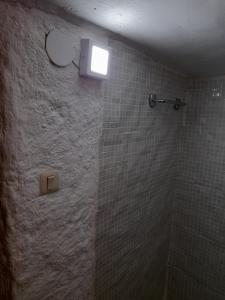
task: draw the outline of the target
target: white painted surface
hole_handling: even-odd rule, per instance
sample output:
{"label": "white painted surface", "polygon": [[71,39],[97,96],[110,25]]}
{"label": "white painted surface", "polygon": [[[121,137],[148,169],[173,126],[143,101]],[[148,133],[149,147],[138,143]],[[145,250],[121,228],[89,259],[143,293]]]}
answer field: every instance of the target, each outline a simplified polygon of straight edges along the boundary
{"label": "white painted surface", "polygon": [[[102,85],[98,82],[80,78],[78,70],[72,64],[66,68],[58,68],[50,62],[45,51],[45,34],[55,27],[72,34],[76,46],[79,51],[81,37],[91,38],[98,40],[103,38],[86,30],[70,24],[57,17],[45,14],[37,10],[28,11],[20,6],[12,6],[0,1],[0,12],[5,17],[0,19],[0,48],[7,46],[5,40],[9,41],[6,60],[9,64],[4,71],[12,108],[6,118],[15,120],[10,124],[13,128],[14,136],[8,137],[13,148],[14,165],[11,165],[12,179],[9,183],[11,197],[10,201],[17,215],[12,219],[11,249],[13,253],[14,273],[17,283],[15,293],[15,300],[65,299],[70,300],[86,300],[93,299],[95,253],[94,248],[96,207],[97,203],[99,137],[101,133],[102,111]],[[54,168],[60,176],[60,191],[50,195],[40,196],[39,183],[40,173],[47,168]]]}
{"label": "white painted surface", "polygon": [[[10,170],[11,176],[8,183],[10,190],[10,204],[16,213],[11,222],[11,247],[16,281],[15,290],[15,300],[90,300],[94,299],[95,255],[95,223],[99,174],[99,143],[102,127],[103,94],[107,91],[111,98],[123,97],[126,103],[130,84],[132,84],[133,73],[125,74],[127,57],[134,57],[130,60],[131,66],[137,72],[137,65],[141,64],[142,76],[150,66],[137,60],[137,55],[132,56],[128,46],[118,57],[114,54],[114,73],[116,63],[124,62],[124,66],[118,75],[118,82],[122,89],[118,90],[115,81],[102,82],[80,78],[78,71],[73,64],[65,68],[58,68],[50,62],[45,50],[45,34],[55,28],[68,33],[73,37],[76,50],[75,61],[79,60],[80,38],[89,38],[104,45],[108,43],[107,33],[92,26],[75,26],[55,16],[44,13],[36,9],[28,10],[19,5],[13,5],[0,1],[0,10],[4,18],[0,19],[0,47],[5,49],[4,61],[10,63],[4,67],[5,81],[9,95],[10,109],[5,117],[11,122],[12,134],[8,138],[14,160]],[[47,168],[53,168],[60,177],[60,191],[50,195],[40,196],[39,183],[40,173]],[[156,72],[151,83],[161,90],[161,74],[174,73],[175,78],[179,78],[179,74],[152,61],[152,72]],[[120,41],[114,50],[119,49]],[[120,118],[120,114],[116,114],[116,118]],[[162,87],[167,85],[167,79]],[[125,81],[121,80],[124,75]]]}

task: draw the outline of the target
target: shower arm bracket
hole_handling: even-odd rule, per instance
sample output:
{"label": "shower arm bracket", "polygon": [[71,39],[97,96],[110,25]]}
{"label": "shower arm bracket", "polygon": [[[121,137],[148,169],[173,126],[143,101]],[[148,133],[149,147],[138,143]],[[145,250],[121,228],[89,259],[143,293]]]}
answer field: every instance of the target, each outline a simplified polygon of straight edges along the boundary
{"label": "shower arm bracket", "polygon": [[181,107],[186,105],[187,104],[180,99],[178,98],[174,99],[176,100],[162,99],[157,99],[157,95],[152,93],[149,96],[149,105],[152,109],[153,108],[158,104],[166,104],[173,105],[173,106],[175,110],[179,110],[180,108]]}

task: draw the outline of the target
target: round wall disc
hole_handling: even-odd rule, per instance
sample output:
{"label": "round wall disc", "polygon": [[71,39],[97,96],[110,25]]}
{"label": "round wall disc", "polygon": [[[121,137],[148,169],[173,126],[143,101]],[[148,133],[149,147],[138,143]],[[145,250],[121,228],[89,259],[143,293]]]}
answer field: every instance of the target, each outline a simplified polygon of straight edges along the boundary
{"label": "round wall disc", "polygon": [[71,64],[75,56],[74,43],[71,37],[68,35],[59,31],[60,30],[53,30],[49,32],[49,33],[46,40],[46,51],[48,55],[50,60],[56,65],[62,67],[63,67],[67,66]]}

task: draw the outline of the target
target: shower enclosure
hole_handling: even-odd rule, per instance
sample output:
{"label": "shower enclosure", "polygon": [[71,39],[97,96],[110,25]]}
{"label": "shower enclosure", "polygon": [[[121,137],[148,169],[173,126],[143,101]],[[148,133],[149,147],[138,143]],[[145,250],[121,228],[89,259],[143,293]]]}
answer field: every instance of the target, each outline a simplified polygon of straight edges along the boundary
{"label": "shower enclosure", "polygon": [[[65,9],[54,8],[53,1],[5,1],[0,0],[0,42],[0,239],[0,300],[221,300],[225,299],[225,94],[225,76],[194,78],[156,59],[143,47],[77,18]],[[107,44],[111,51],[108,80],[101,81],[80,77],[79,71],[80,42],[81,38],[89,38]],[[45,50],[45,37],[54,27],[71,37],[74,44],[74,64],[60,68],[50,62]],[[40,174],[47,168],[53,168],[59,176],[60,188],[56,193],[40,195],[39,182]],[[97,8],[92,13],[99,13]]]}
{"label": "shower enclosure", "polygon": [[[118,43],[112,42],[113,54],[112,79],[106,86],[104,101],[104,118],[100,157],[100,177],[97,222],[97,236],[96,299],[101,300],[113,299],[122,300],[152,299],[157,300],[222,300],[225,296],[224,284],[225,276],[224,224],[225,216],[224,186],[225,174],[225,124],[224,120],[225,106],[224,98],[225,78],[206,78],[192,80],[153,61],[139,52]],[[175,111],[167,104],[175,105]],[[152,90],[156,95],[150,94]]]}

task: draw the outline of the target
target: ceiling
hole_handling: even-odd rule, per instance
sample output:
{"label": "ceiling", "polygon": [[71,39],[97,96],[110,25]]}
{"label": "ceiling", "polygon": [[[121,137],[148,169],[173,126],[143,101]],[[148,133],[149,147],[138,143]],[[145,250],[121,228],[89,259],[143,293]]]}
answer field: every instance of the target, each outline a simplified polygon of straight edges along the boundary
{"label": "ceiling", "polygon": [[156,53],[165,60],[175,65],[180,69],[191,75],[216,75],[225,74],[225,0],[51,0],[55,4],[63,8],[71,13],[110,30],[149,48],[154,53]]}

